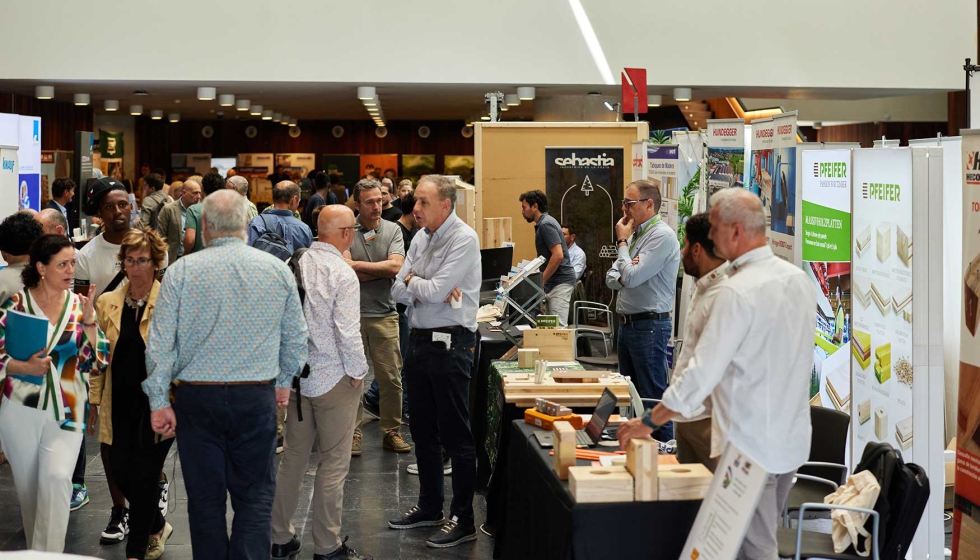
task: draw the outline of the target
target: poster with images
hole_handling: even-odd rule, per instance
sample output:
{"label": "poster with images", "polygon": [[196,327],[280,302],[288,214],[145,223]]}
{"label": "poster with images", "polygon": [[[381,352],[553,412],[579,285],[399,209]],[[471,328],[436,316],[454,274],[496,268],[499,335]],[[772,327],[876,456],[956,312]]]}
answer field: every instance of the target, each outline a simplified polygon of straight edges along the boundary
{"label": "poster with images", "polygon": [[322,164],[321,167],[333,178],[335,175],[339,180],[340,184],[344,186],[349,193],[360,177],[360,154],[323,154],[321,160]]}
{"label": "poster with images", "polygon": [[545,147],[545,175],[549,214],[561,223],[574,223],[577,229],[577,244],[585,251],[587,268],[597,272],[588,276],[585,283],[586,299],[590,301],[610,301],[610,294],[604,283],[605,272],[616,258],[614,224],[622,216],[621,203],[625,187],[624,150],[622,146],[610,147]]}
{"label": "poster with images", "polygon": [[745,138],[744,133],[744,121],[740,119],[718,119],[707,121],[708,133],[707,142],[706,165],[702,173],[706,173],[706,191],[704,199],[704,211],[710,210],[709,198],[717,191],[725,188],[742,187],[744,183]]}
{"label": "poster with images", "polygon": [[101,129],[99,131],[99,152],[103,158],[113,159],[124,157],[124,146],[123,133],[108,131]]}
{"label": "poster with images", "polygon": [[660,190],[662,201],[660,212],[663,220],[676,232],[678,228],[678,212],[677,187],[679,168],[679,147],[675,145],[668,145],[652,143],[648,141],[632,143],[632,180],[648,180],[654,183]]}
{"label": "poster with images", "polygon": [[264,203],[271,206],[272,200],[272,184],[268,177],[275,171],[274,157],[273,153],[244,153],[237,156],[239,174],[247,178],[249,182],[249,199],[256,204]]}
{"label": "poster with images", "polygon": [[316,158],[315,154],[309,153],[280,153],[276,155],[276,167],[283,166],[286,174],[290,175],[290,180],[298,185],[301,190],[300,197],[301,201],[307,200],[313,193],[313,186],[312,181],[303,181],[316,167]]}
{"label": "poster with images", "polygon": [[369,173],[374,173],[379,180],[385,173],[393,173],[396,178],[398,175],[398,167],[399,161],[398,154],[360,154],[360,166],[361,170],[357,180],[364,177]]}
{"label": "poster with images", "polygon": [[189,167],[194,168],[196,174],[203,175],[210,172],[212,155],[209,153],[175,153],[171,155],[171,168],[184,167]]}
{"label": "poster with images", "polygon": [[471,155],[446,155],[444,158],[444,175],[457,175],[465,182],[469,184],[473,184],[475,173],[475,157]]}
{"label": "poster with images", "polygon": [[913,271],[912,206],[912,150],[907,148],[861,149],[852,151],[852,319],[850,348],[852,359],[852,405],[851,442],[856,457],[869,442],[887,442],[902,453],[906,461],[913,461],[913,374],[912,275]]}
{"label": "poster with images", "polygon": [[401,157],[401,173],[400,177],[411,179],[416,185],[421,177],[435,173],[435,167],[436,155],[403,154]]}
{"label": "poster with images", "polygon": [[20,194],[18,204],[20,209],[31,209],[39,212],[42,208],[41,179],[41,121],[40,117],[20,116],[19,131],[20,141],[18,149]]}
{"label": "poster with images", "polygon": [[851,414],[851,361],[849,352],[851,333],[851,158],[851,150],[807,150],[802,152],[803,171],[802,186],[802,253],[803,267],[814,286],[817,297],[814,352],[810,383],[810,403]]}
{"label": "poster with images", "polygon": [[767,223],[767,240],[775,255],[790,262],[794,261],[796,226],[796,152],[797,122],[796,112],[791,112],[770,118],[754,120],[751,124],[751,147],[747,188],[759,197],[764,207]]}
{"label": "poster with images", "polygon": [[0,219],[19,211],[25,193],[22,192],[18,174],[18,158],[17,149],[1,148],[0,153],[0,194]]}
{"label": "poster with images", "polygon": [[963,130],[962,135],[962,237],[962,269],[959,274],[963,299],[960,315],[961,326],[960,347],[956,464],[952,554],[954,560],[980,558],[980,339],[977,334],[980,303],[980,130]]}

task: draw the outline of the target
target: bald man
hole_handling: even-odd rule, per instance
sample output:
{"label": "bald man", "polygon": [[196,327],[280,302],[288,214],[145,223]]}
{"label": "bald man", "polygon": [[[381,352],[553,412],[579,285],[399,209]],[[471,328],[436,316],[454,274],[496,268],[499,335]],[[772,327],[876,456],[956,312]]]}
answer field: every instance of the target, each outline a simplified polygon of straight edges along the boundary
{"label": "bald man", "polygon": [[299,265],[305,291],[304,312],[309,328],[308,357],[308,377],[300,378],[290,395],[288,407],[290,420],[286,425],[284,452],[276,479],[277,483],[272,520],[272,558],[295,557],[301,546],[290,521],[295,511],[314,442],[318,442],[318,462],[312,508],[314,513],[313,537],[315,558],[369,559],[346,545],[340,538],[344,483],[349,471],[353,432],[363,379],[368,370],[360,334],[360,286],[356,273],[345,261],[343,254],[353,243],[358,225],[351,209],[340,205],[327,205],[320,211],[318,219],[318,238],[300,258]]}
{"label": "bald man", "polygon": [[664,392],[662,403],[621,427],[617,435],[624,449],[631,438],[647,436],[679,414],[689,419],[705,412],[705,400],[710,397],[713,411],[711,458],[719,457],[729,442],[768,473],[766,485],[737,558],[756,560],[777,560],[777,530],[779,513],[783,511],[796,470],[808,459],[810,449],[809,376],[812,366],[813,338],[813,313],[817,298],[803,270],[776,257],[766,242],[766,219],[760,199],[743,188],[729,188],[718,192],[710,198],[709,235],[718,257],[729,261],[728,279],[718,291],[694,352],[685,363],[678,363],[669,388]]}
{"label": "bald man", "polygon": [[63,213],[59,210],[51,208],[45,208],[33,216],[42,226],[44,234],[52,234],[68,236],[68,224]]}

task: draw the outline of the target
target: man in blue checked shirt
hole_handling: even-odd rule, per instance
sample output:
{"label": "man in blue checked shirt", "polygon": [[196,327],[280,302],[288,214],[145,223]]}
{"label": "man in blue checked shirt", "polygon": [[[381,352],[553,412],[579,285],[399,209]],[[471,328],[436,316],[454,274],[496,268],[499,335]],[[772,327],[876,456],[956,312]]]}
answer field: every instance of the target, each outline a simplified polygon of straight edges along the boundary
{"label": "man in blue checked shirt", "polygon": [[[276,406],[285,407],[289,399],[289,387],[307,359],[307,328],[293,275],[282,260],[245,244],[246,200],[233,190],[221,190],[206,197],[202,210],[202,228],[206,249],[183,257],[170,267],[160,290],[146,353],[148,378],[142,384],[150,402],[152,427],[157,434],[176,435],[188,493],[188,508],[194,559],[226,558],[267,560],[271,546],[271,513],[275,489]],[[230,539],[226,527],[226,502],[230,492],[236,513]],[[179,382],[173,409],[167,393],[173,381]]]}
{"label": "man in blue checked shirt", "polygon": [[[618,292],[617,311],[620,319],[618,343],[619,372],[630,377],[642,398],[662,399],[667,386],[667,344],[671,334],[671,322],[670,313],[673,308],[680,257],[680,248],[674,231],[660,219],[661,195],[659,184],[646,180],[639,180],[628,184],[622,204],[625,216],[615,224],[616,241],[618,257],[606,274],[606,286]],[[673,426],[667,423],[652,436],[661,441],[673,440]]]}

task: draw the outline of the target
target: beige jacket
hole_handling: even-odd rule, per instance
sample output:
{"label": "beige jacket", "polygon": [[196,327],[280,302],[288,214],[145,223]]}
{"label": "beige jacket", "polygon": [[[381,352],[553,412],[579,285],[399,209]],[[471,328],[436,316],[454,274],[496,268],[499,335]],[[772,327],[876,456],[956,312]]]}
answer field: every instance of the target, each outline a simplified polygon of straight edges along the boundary
{"label": "beige jacket", "polygon": [[[129,287],[129,281],[124,279],[114,291],[102,294],[96,302],[96,310],[99,324],[110,344],[110,363],[104,376],[90,378],[90,404],[99,406],[99,441],[111,445],[112,441],[112,372],[111,357],[120,334],[121,314],[125,307],[125,297]],[[148,342],[150,322],[159,293],[160,282],[155,280],[149,295],[146,309],[143,314],[139,327],[144,343]]]}
{"label": "beige jacket", "polygon": [[156,227],[157,231],[168,245],[168,266],[173,264],[177,259],[180,253],[184,233],[181,215],[181,201],[179,199],[167,204],[160,210]]}

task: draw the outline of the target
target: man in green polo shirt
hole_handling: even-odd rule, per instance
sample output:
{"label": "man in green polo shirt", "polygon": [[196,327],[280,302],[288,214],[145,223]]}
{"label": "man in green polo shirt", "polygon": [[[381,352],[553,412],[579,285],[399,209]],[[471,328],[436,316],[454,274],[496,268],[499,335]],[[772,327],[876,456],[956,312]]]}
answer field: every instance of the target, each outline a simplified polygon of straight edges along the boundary
{"label": "man in green polo shirt", "polygon": [[[186,213],[186,221],[184,238],[183,242],[184,246],[184,255],[204,249],[203,229],[201,219],[203,204],[203,199],[202,201],[189,207]],[[225,181],[220,174],[212,172],[204,176],[201,183],[204,198],[225,188]]]}

